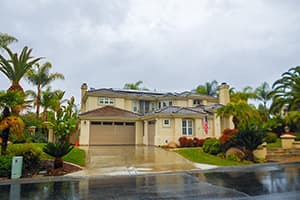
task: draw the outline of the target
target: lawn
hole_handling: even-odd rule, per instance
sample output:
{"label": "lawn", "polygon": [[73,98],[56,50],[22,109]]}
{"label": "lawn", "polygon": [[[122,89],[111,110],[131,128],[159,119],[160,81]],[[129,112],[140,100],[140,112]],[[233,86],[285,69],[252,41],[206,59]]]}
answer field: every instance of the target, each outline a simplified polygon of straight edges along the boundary
{"label": "lawn", "polygon": [[[86,158],[85,152],[84,150],[77,148],[74,147],[71,151],[71,152],[67,154],[67,155],[63,157],[63,160],[68,162],[76,164],[81,166],[85,166],[85,156]],[[40,149],[42,152],[42,150],[45,145],[45,143],[30,143]],[[44,159],[52,159],[54,158],[50,156],[43,152],[42,153],[41,158]],[[21,144],[11,144],[14,145],[23,145]],[[1,151],[1,147],[0,145],[0,149]]]}
{"label": "lawn", "polygon": [[198,148],[189,148],[187,149],[182,149],[176,150],[177,153],[191,161],[197,163],[208,164],[220,166],[225,166],[242,165],[249,164],[249,162],[240,162],[223,159],[219,157],[209,154],[203,152],[202,149]]}
{"label": "lawn", "polygon": [[281,139],[279,138],[278,137],[275,143],[269,143],[268,142],[267,147],[281,147]]}
{"label": "lawn", "polygon": [[[71,152],[64,156],[63,159],[65,161],[76,164],[81,166],[85,166],[85,151],[81,149],[74,147],[71,151]],[[45,143],[31,143],[35,146],[41,149],[42,150],[45,145]],[[43,152],[41,156],[41,158],[45,158],[52,159],[53,157]]]}

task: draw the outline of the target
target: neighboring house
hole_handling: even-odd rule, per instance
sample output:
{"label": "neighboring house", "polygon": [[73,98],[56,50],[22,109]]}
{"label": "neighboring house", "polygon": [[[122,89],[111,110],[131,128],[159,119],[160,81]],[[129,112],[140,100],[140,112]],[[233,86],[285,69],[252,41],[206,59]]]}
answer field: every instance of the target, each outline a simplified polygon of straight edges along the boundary
{"label": "neighboring house", "polygon": [[210,137],[220,137],[223,129],[233,127],[229,119],[218,117],[215,113],[216,109],[230,102],[229,93],[229,87],[225,82],[219,86],[219,98],[189,92],[175,93],[166,93],[134,90],[114,89],[92,89],[88,90],[87,84],[83,84],[81,88],[81,113],[79,114],[80,122],[80,130],[79,141],[80,145],[109,145],[113,144],[118,145],[133,144],[158,145],[165,145],[172,141],[178,143],[178,139],[182,136],[203,138]]}

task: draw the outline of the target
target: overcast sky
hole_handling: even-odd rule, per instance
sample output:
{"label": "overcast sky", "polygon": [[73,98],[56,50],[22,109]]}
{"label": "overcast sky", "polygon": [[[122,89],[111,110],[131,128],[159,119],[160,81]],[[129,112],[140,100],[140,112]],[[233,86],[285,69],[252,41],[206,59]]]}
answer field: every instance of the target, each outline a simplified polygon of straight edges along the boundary
{"label": "overcast sky", "polygon": [[[122,88],[125,83],[132,83],[140,80],[144,82],[143,86],[152,89],[167,91],[181,91],[194,89],[198,85],[209,81],[216,80],[220,83],[225,82],[238,89],[248,86],[256,87],[265,81],[271,84],[290,68],[300,64],[300,0],[139,0],[0,0],[0,32],[9,34],[18,38],[19,42],[10,47],[18,52],[26,45],[33,49],[33,55],[37,57],[42,56],[53,64],[53,71],[64,73],[66,81],[56,81],[52,86],[67,91],[67,96],[73,95],[79,97],[81,84],[85,82],[91,87],[98,88],[105,87]],[[4,75],[0,74],[1,89],[6,89],[10,84]],[[21,85],[26,89],[30,89],[24,80]]]}

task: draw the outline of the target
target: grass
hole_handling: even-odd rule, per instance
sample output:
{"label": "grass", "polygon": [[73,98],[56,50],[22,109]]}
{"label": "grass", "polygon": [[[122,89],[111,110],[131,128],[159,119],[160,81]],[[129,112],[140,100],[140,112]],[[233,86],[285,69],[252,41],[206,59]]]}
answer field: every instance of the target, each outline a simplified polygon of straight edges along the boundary
{"label": "grass", "polygon": [[281,139],[279,138],[278,137],[275,143],[269,143],[268,142],[267,147],[281,147]]}
{"label": "grass", "polygon": [[[68,154],[63,157],[63,160],[68,162],[76,164],[81,166],[85,166],[85,156],[86,158],[85,152],[84,150],[77,148],[74,147]],[[41,150],[42,150],[45,145],[45,143],[32,143],[33,145]],[[53,159],[53,157],[43,152],[42,153],[41,158],[44,159]],[[19,145],[21,144],[17,144],[15,145]],[[14,145],[13,143],[12,145]]]}
{"label": "grass", "polygon": [[177,153],[184,157],[193,162],[205,164],[217,165],[218,166],[227,166],[240,165],[251,164],[248,162],[240,162],[228,160],[222,158],[209,154],[203,152],[202,149],[196,148],[187,148],[189,149],[184,149],[176,150]]}
{"label": "grass", "polygon": [[[68,162],[76,164],[81,166],[85,166],[85,156],[86,158],[85,152],[84,150],[77,148],[74,147],[68,154],[63,157],[63,160]],[[53,157],[43,152],[41,156],[41,158],[48,159],[53,159]],[[45,145],[45,143],[33,143],[34,145],[42,150]]]}

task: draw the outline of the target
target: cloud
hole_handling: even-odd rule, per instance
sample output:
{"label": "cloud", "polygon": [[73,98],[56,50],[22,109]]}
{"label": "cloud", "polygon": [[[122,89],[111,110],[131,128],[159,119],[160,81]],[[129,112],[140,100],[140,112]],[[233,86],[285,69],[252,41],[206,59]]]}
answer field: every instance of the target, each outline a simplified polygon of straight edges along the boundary
{"label": "cloud", "polygon": [[[208,81],[215,80],[222,82],[228,82],[236,88],[241,88],[247,85],[256,87],[265,80],[271,83],[280,77],[281,73],[294,66],[299,64],[299,47],[300,15],[299,11],[300,5],[295,1],[261,1],[217,0],[191,0],[187,1],[175,0],[154,0],[150,1],[130,0],[89,0],[85,1],[51,0],[45,0],[35,1],[29,4],[24,1],[12,0],[5,0],[1,2],[2,10],[0,14],[3,31],[17,37],[20,41],[13,47],[20,50],[25,44],[34,48],[34,55],[44,56],[53,64],[54,70],[65,74],[66,78],[64,82],[58,82],[53,85],[67,90],[67,94],[79,96],[79,87],[85,81],[92,87],[122,87],[125,83],[143,80],[146,87],[164,90],[178,91],[192,89],[198,85]],[[8,84],[4,77],[0,77],[1,84]]]}

